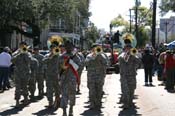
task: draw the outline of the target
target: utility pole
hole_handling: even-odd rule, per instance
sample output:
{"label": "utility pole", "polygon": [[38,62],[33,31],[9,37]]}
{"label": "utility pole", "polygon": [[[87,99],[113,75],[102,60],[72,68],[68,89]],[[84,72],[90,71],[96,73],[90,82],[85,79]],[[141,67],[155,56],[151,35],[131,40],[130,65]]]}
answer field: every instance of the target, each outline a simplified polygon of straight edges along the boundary
{"label": "utility pole", "polygon": [[137,23],[138,15],[138,8],[139,4],[138,0],[136,0],[135,3],[135,30],[136,40],[138,40],[138,23],[137,25],[138,21]]}
{"label": "utility pole", "polygon": [[158,28],[158,46],[160,42],[159,43],[160,39],[160,34],[159,36],[160,32],[160,28]]}
{"label": "utility pole", "polygon": [[167,30],[169,22],[166,20],[165,25],[165,41],[167,44],[168,36],[168,28]]}
{"label": "utility pole", "polygon": [[152,25],[152,45],[155,49],[155,42],[156,28],[156,10],[157,4],[157,0],[153,0],[153,12]]}
{"label": "utility pole", "polygon": [[131,29],[132,31],[131,26],[132,21],[131,17],[132,19],[131,12],[132,9],[129,9],[130,15],[130,30],[129,30],[131,34]]}

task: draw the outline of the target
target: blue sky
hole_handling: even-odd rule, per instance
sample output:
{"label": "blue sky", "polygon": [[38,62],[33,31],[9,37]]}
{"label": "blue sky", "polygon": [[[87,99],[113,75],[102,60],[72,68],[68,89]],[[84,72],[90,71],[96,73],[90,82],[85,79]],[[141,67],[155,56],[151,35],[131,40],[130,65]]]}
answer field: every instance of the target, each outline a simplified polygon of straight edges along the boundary
{"label": "blue sky", "polygon": [[[135,0],[91,0],[90,8],[90,12],[92,12],[92,16],[90,17],[90,21],[92,21],[95,25],[96,26],[100,29],[102,28],[106,30],[107,31],[109,31],[109,25],[111,20],[118,16],[118,14],[120,14],[127,20],[129,20],[129,8],[133,8],[131,7],[134,6],[135,2]],[[149,8],[150,6],[150,2],[154,1],[152,0],[141,0],[141,6],[145,6]]]}

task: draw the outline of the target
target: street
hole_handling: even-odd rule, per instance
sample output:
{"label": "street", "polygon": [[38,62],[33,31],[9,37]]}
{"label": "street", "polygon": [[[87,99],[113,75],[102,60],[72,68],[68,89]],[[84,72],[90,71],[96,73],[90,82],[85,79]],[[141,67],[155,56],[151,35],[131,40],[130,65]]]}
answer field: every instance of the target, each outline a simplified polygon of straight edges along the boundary
{"label": "street", "polygon": [[[76,104],[74,108],[74,116],[174,116],[175,114],[175,94],[173,93],[168,93],[164,88],[164,86],[159,86],[160,82],[158,80],[157,82],[157,77],[153,77],[153,84],[156,85],[152,87],[148,87],[144,86],[144,73],[143,69],[139,69],[141,70],[138,70],[137,81],[137,89],[136,89],[134,102],[137,107],[132,109],[124,110],[120,108],[121,104],[118,104],[121,92],[120,91],[120,83],[119,78],[120,78],[119,74],[111,74],[107,75],[105,81],[104,90],[105,94],[102,100],[103,104],[102,106],[101,112],[93,111],[89,110],[88,105],[88,90],[86,84],[87,77],[86,76],[87,73],[84,69],[81,79],[82,79],[81,86],[81,94],[77,95],[76,98]],[[33,115],[42,116],[47,116],[54,115],[61,116],[62,114],[62,109],[59,108],[57,111],[48,110],[45,106],[48,104],[45,96],[42,100],[38,100],[34,102],[32,102],[27,106],[18,109],[14,108],[15,104],[14,95],[14,88],[11,89],[0,94],[0,116],[29,116]],[[37,91],[36,94],[37,96]]]}

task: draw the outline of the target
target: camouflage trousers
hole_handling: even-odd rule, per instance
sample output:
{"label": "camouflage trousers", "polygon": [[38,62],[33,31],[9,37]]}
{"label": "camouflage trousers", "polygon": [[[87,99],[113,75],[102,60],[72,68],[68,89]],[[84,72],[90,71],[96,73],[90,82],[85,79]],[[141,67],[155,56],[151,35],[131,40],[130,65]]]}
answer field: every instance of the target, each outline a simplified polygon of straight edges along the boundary
{"label": "camouflage trousers", "polygon": [[39,92],[44,92],[44,74],[42,73],[37,73],[36,76],[36,81],[38,85],[38,88]]}
{"label": "camouflage trousers", "polygon": [[121,75],[120,81],[121,83],[121,90],[122,94],[121,99],[122,103],[127,106],[132,105],[134,96],[134,94],[136,87],[136,76],[129,76]]}
{"label": "camouflage trousers", "polygon": [[61,82],[61,95],[62,95],[61,100],[61,104],[60,105],[62,109],[67,108],[68,103],[68,101],[70,106],[74,106],[75,105],[76,95],[76,80],[72,80],[72,81],[65,82]]}
{"label": "camouflage trousers", "polygon": [[53,96],[55,93],[56,98],[58,96],[60,96],[60,88],[59,81],[57,77],[58,76],[55,76],[51,75],[47,77],[46,80],[46,88],[47,98],[49,102],[53,102]]}
{"label": "camouflage trousers", "polygon": [[28,89],[31,95],[34,96],[34,95],[36,88],[36,79],[35,74],[31,74],[29,80],[28,85]]}
{"label": "camouflage trousers", "polygon": [[28,96],[28,86],[27,88],[29,78],[29,74],[21,73],[15,73],[14,77],[15,75],[15,100],[19,100],[22,94],[24,97],[25,98],[29,97]]}
{"label": "camouflage trousers", "polygon": [[104,79],[102,75],[101,74],[101,78],[99,77],[93,78],[95,77],[91,78],[93,77],[88,77],[88,82],[89,94],[89,98],[91,107],[101,107],[101,102],[103,90],[104,80],[102,79]]}

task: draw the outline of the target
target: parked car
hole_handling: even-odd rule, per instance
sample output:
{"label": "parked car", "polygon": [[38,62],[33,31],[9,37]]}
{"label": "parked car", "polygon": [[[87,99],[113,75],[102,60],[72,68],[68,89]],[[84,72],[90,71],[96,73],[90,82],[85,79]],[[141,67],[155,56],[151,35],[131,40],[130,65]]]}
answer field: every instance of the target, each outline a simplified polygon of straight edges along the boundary
{"label": "parked car", "polygon": [[49,53],[49,50],[39,50],[39,53],[45,56],[45,55]]}

